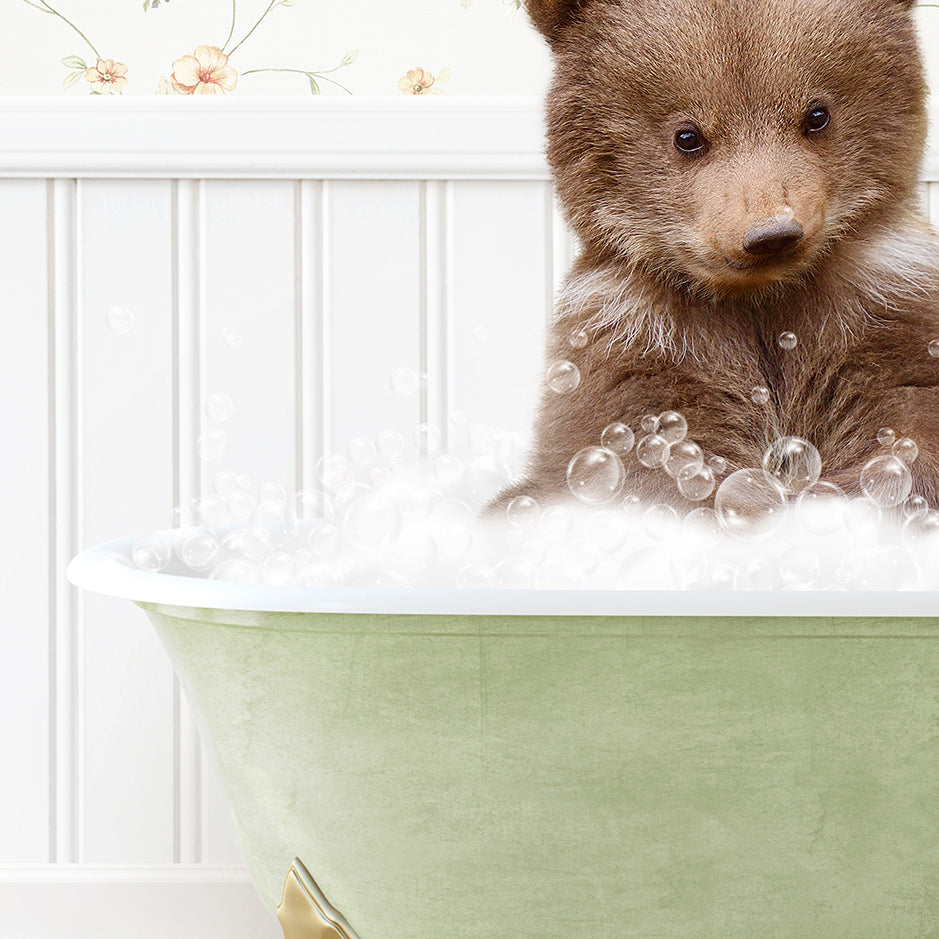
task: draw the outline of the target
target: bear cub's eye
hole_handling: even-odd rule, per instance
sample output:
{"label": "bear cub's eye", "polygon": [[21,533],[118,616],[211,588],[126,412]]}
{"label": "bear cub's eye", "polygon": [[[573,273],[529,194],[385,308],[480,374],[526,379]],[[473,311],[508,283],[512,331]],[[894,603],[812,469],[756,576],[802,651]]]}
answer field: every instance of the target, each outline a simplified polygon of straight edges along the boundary
{"label": "bear cub's eye", "polygon": [[699,154],[705,152],[707,145],[706,140],[698,129],[694,127],[683,127],[676,131],[674,138],[674,145],[680,151],[687,154]]}
{"label": "bear cub's eye", "polygon": [[805,116],[803,123],[804,132],[808,134],[816,133],[826,128],[830,121],[830,113],[827,107],[817,104],[810,107]]}

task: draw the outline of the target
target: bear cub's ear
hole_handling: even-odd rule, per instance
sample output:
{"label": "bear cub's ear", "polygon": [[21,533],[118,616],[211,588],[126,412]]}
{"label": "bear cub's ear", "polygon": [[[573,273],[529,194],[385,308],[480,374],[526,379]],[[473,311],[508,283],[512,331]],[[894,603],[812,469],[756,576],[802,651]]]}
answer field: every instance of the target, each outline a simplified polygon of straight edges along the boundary
{"label": "bear cub's ear", "polygon": [[558,37],[562,28],[573,16],[576,11],[586,4],[587,0],[525,0],[526,9],[531,20],[548,41],[553,43]]}

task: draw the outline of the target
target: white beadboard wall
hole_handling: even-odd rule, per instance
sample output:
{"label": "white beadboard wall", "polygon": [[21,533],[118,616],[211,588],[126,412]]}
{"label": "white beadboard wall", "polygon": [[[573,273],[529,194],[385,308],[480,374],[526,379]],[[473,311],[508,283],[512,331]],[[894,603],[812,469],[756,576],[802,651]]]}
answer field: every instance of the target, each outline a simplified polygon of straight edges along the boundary
{"label": "white beadboard wall", "polygon": [[[77,593],[63,580],[67,561],[85,545],[170,524],[170,509],[207,490],[217,469],[229,468],[294,488],[310,486],[319,456],[390,427],[406,433],[426,419],[446,428],[454,410],[499,427],[527,428],[541,371],[541,341],[556,285],[571,260],[572,243],[557,214],[542,154],[540,103],[530,99],[360,99],[207,101],[74,99],[0,98],[0,283],[3,287],[0,393],[2,524],[0,535],[0,939],[99,939],[172,935],[186,939],[274,939],[281,931],[253,893],[235,844],[220,784],[211,770],[169,664],[142,613],[126,602]],[[202,405],[214,393],[228,394],[235,407],[223,462],[206,464],[194,444],[208,424]],[[394,395],[388,377],[399,366],[427,375],[419,394]],[[939,219],[939,158],[929,159],[922,194],[933,219]],[[118,336],[107,328],[106,315],[115,306],[132,311],[134,328]],[[242,343],[226,343],[222,330],[236,332]]]}

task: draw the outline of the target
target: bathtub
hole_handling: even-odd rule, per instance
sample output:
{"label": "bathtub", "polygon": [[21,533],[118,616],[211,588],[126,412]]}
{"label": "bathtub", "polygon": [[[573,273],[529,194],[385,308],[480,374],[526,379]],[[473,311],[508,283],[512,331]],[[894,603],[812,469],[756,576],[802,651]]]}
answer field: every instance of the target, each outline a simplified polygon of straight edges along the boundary
{"label": "bathtub", "polygon": [[244,855],[263,901],[280,915],[287,939],[527,939],[693,937],[922,937],[939,935],[939,599],[937,593],[434,591],[262,587],[143,572],[122,562],[134,538],[87,550],[72,562],[68,578],[82,588],[130,599],[145,610],[172,659],[227,791]]}

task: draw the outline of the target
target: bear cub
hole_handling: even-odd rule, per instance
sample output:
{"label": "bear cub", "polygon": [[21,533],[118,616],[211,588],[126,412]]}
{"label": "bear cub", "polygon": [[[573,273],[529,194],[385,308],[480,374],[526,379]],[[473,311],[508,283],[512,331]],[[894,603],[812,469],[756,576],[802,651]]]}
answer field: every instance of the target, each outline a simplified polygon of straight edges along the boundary
{"label": "bear cub", "polygon": [[[766,449],[779,437],[805,438],[822,456],[822,478],[858,494],[863,467],[874,457],[891,453],[886,428],[918,445],[918,457],[904,447],[915,493],[939,504],[939,359],[930,343],[939,338],[939,243],[918,210],[918,180],[927,130],[927,88],[909,0],[527,0],[528,15],[550,43],[556,70],[547,101],[547,154],[561,205],[582,249],[564,286],[548,341],[547,364],[566,363],[543,392],[526,477],[491,503],[492,512],[522,493],[544,502],[568,496],[568,461],[583,448],[600,446],[605,427],[622,422],[642,438],[664,412],[679,412],[687,422],[687,436],[716,467],[714,485],[739,468],[761,467]],[[705,468],[690,503],[663,469],[647,443],[644,460],[627,453],[625,493],[691,508],[713,502]]]}

